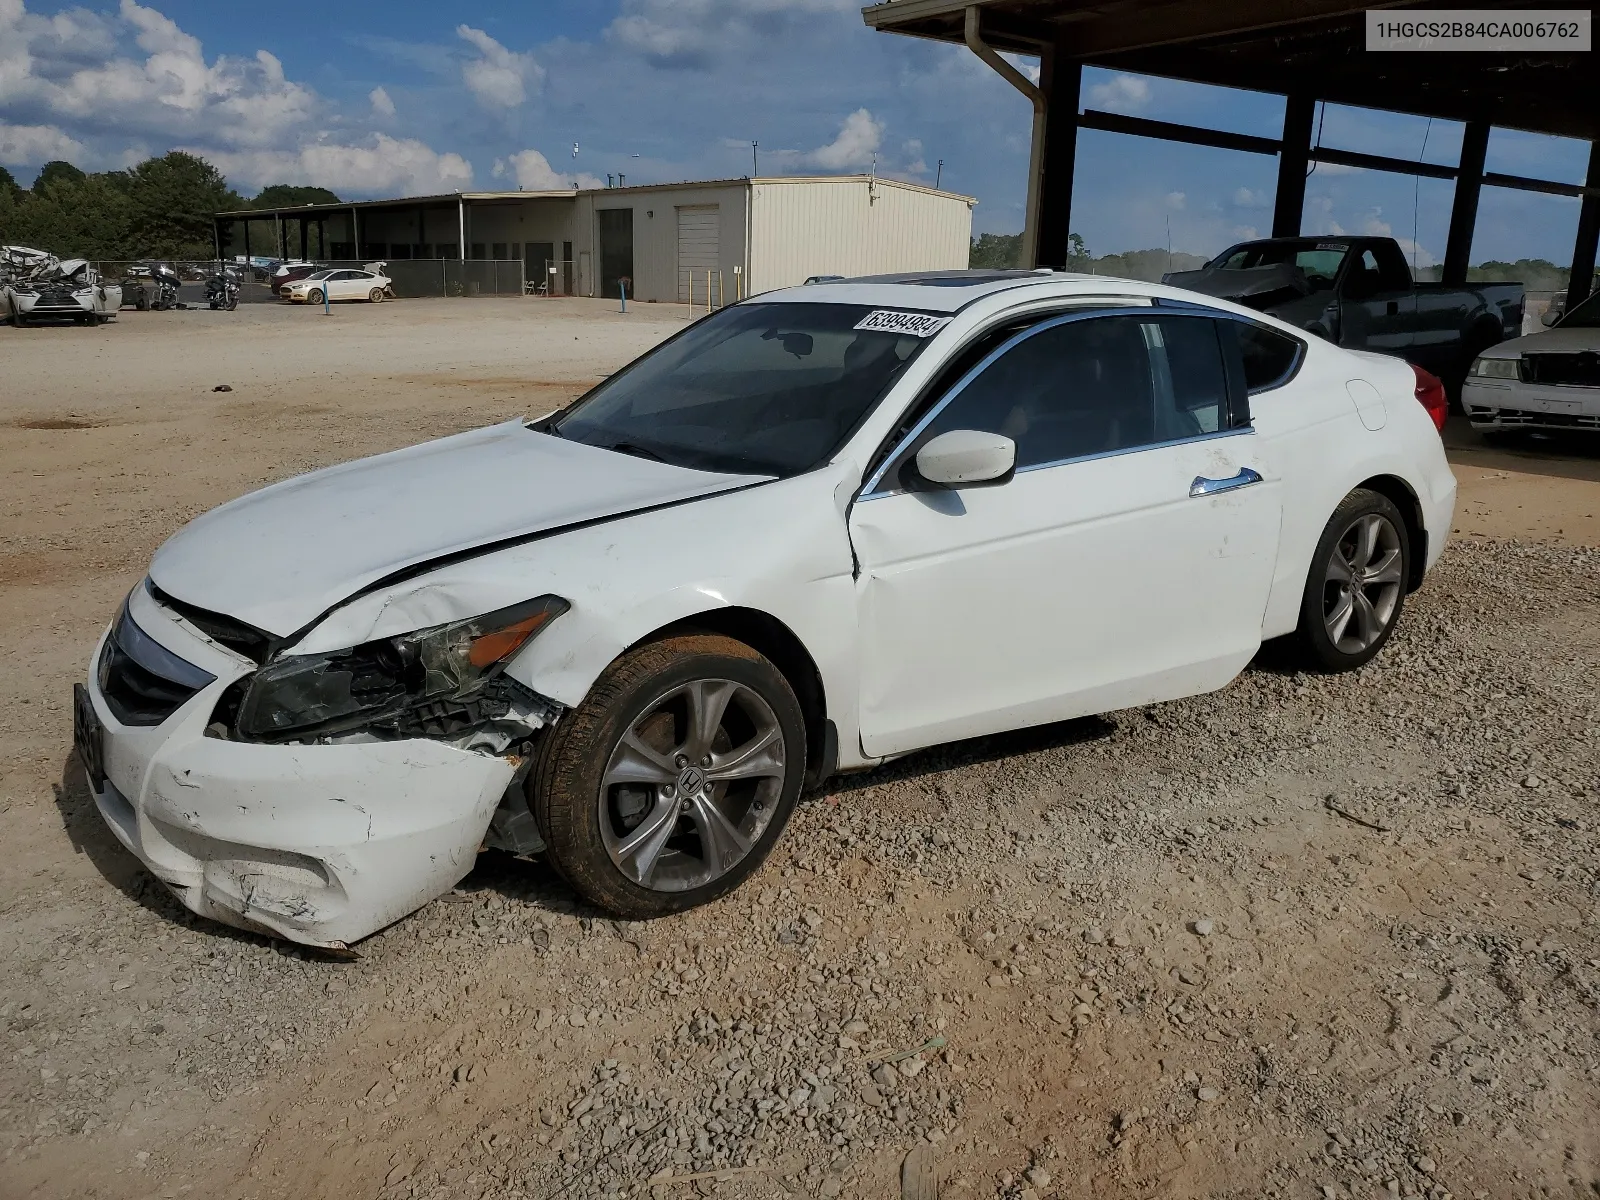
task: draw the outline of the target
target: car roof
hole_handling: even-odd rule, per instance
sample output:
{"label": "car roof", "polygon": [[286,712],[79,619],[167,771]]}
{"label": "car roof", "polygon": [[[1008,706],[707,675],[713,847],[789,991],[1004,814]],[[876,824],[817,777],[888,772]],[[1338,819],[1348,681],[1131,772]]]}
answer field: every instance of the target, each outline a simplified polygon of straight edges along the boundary
{"label": "car roof", "polygon": [[752,297],[759,302],[831,303],[900,308],[929,312],[955,313],[980,298],[1017,288],[1057,285],[1050,290],[1058,295],[1115,293],[1146,296],[1151,285],[1112,277],[1045,270],[1032,271],[958,270],[952,271],[897,274],[831,280],[788,288]]}

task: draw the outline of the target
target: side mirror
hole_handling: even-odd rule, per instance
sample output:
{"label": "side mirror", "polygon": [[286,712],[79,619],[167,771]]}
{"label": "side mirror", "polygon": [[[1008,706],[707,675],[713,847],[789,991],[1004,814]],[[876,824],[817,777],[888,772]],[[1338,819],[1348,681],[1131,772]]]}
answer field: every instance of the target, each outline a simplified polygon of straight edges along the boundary
{"label": "side mirror", "polygon": [[1542,314],[1540,320],[1542,325],[1548,328],[1555,326],[1561,318],[1563,314],[1560,310],[1551,309]]}
{"label": "side mirror", "polygon": [[933,438],[920,449],[915,458],[916,472],[929,484],[942,488],[1001,485],[1009,481],[1015,473],[1016,447],[1013,440],[1000,434],[970,430],[953,430]]}

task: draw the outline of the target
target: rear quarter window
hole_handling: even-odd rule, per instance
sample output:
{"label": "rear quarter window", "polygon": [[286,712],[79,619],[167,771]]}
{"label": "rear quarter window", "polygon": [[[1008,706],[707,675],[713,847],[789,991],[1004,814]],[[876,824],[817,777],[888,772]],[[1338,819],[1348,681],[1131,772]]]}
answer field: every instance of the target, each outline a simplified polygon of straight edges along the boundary
{"label": "rear quarter window", "polygon": [[1298,370],[1304,354],[1304,344],[1296,338],[1261,326],[1237,321],[1229,323],[1234,326],[1241,354],[1247,393],[1251,395],[1281,387],[1292,379]]}

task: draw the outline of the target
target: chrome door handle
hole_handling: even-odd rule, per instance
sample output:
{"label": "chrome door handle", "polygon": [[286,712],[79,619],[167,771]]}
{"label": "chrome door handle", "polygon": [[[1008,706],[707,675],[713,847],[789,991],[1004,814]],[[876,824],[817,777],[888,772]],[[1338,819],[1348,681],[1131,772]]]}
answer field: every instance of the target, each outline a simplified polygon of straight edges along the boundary
{"label": "chrome door handle", "polygon": [[1262,482],[1263,478],[1258,472],[1245,466],[1234,476],[1221,479],[1216,479],[1198,476],[1193,480],[1189,493],[1190,497],[1204,497]]}

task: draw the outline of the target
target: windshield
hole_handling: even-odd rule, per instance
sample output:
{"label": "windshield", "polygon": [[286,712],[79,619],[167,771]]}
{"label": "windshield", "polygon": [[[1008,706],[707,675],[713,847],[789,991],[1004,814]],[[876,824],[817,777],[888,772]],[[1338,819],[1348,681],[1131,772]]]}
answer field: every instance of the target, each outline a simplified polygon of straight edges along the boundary
{"label": "windshield", "polygon": [[330,270],[326,270],[309,274],[306,278],[306,282],[316,281],[328,279],[334,273]]}
{"label": "windshield", "polygon": [[1557,324],[1558,328],[1600,328],[1600,290],[1563,316]]}
{"label": "windshield", "polygon": [[[710,315],[603,383],[546,428],[560,437],[696,469],[786,475],[807,471],[825,461],[846,438],[946,319],[924,314],[880,314],[865,306],[822,303],[746,303]],[[898,316],[912,317],[917,331],[856,328],[872,318],[876,324],[894,326]]]}
{"label": "windshield", "polygon": [[1209,265],[1222,269],[1237,270],[1288,264],[1301,268],[1314,286],[1319,284],[1331,286],[1348,251],[1348,245],[1335,242],[1260,242],[1232,248]]}

